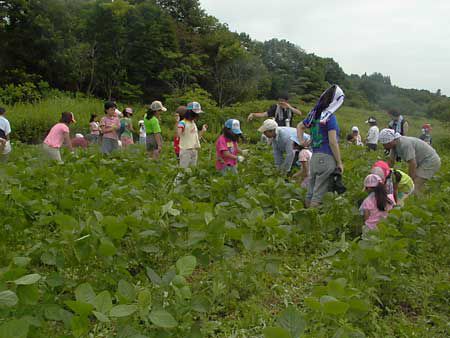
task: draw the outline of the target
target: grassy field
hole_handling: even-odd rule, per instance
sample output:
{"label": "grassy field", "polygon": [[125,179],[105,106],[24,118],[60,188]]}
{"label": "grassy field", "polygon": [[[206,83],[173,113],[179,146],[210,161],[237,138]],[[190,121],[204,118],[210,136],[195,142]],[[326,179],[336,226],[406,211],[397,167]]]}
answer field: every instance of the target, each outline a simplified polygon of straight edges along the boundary
{"label": "grassy field", "polygon": [[[448,128],[432,120],[436,142],[444,165],[422,198],[411,197],[403,209],[393,211],[377,233],[365,240],[360,239],[362,221],[357,204],[363,197],[362,182],[374,161],[384,157],[383,151],[368,154],[364,149],[342,145],[347,192],[340,196],[328,195],[322,210],[308,210],[303,207],[304,192],[296,183],[287,181],[274,170],[270,148],[260,144],[243,145],[252,151],[235,176],[223,177],[215,173],[212,141],[220,129],[220,120],[236,116],[243,119],[248,113],[266,107],[270,102],[256,102],[223,110],[223,115],[205,119],[213,128],[201,151],[199,167],[183,177],[181,184],[174,184],[178,169],[171,147],[167,146],[160,162],[148,161],[143,148],[138,146],[109,158],[102,157],[95,148],[73,154],[64,153],[65,165],[49,164],[42,160],[38,147],[16,143],[9,164],[0,168],[0,219],[0,337],[256,337],[260,338],[305,337],[412,337],[429,338],[449,336],[450,287],[449,282],[450,233],[447,216],[450,212],[450,178],[449,153],[445,148]],[[88,112],[101,108],[101,101],[86,100],[79,106],[71,101],[35,106],[38,117],[55,122],[60,110],[73,110],[79,119],[78,127],[84,128]],[[384,114],[344,108],[338,113],[344,136],[354,124],[366,132],[364,122],[369,115],[376,115],[382,123],[388,121]],[[13,130],[32,106],[15,106],[9,114]],[[255,131],[259,122],[241,123],[251,142],[259,137]],[[412,134],[419,133],[423,120],[412,119]],[[166,117],[164,127],[171,128],[170,119]]]}

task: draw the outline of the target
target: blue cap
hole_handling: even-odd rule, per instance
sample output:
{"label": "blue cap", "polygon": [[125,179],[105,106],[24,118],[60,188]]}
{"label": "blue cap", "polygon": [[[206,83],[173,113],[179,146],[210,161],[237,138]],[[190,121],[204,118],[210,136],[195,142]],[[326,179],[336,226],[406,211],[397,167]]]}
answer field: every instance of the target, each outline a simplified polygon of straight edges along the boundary
{"label": "blue cap", "polygon": [[230,119],[225,122],[225,127],[232,130],[231,131],[235,134],[238,135],[242,134],[242,132],[240,128],[240,123],[238,120],[234,119]]}

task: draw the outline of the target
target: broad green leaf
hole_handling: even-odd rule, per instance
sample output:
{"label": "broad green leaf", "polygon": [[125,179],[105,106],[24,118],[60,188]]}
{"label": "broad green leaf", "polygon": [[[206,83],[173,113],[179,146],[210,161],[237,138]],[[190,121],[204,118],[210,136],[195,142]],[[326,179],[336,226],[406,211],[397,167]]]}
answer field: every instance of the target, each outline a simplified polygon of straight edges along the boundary
{"label": "broad green leaf", "polygon": [[277,327],[269,327],[263,330],[264,336],[266,338],[292,338],[290,334],[286,329]]}
{"label": "broad green leaf", "polygon": [[108,239],[104,238],[102,238],[100,242],[99,249],[98,247],[99,253],[103,256],[113,256],[116,254],[117,250],[113,243]]}
{"label": "broad green leaf", "polygon": [[16,266],[21,267],[26,267],[29,263],[32,260],[28,257],[14,257],[13,261]]}
{"label": "broad green leaf", "polygon": [[164,328],[173,328],[177,326],[178,324],[174,317],[168,312],[164,310],[155,310],[151,312],[149,317],[150,317],[151,322],[155,325]]}
{"label": "broad green leaf", "polygon": [[172,281],[173,279],[176,275],[176,270],[175,268],[171,268],[166,272],[162,278],[162,284],[165,285],[169,285]]}
{"label": "broad green leaf", "polygon": [[41,262],[47,265],[56,265],[56,258],[54,254],[50,252],[44,252],[41,256]]}
{"label": "broad green leaf", "polygon": [[110,316],[113,317],[124,317],[132,315],[133,313],[137,311],[138,307],[135,305],[116,305],[118,306],[114,306],[110,311]]}
{"label": "broad green leaf", "polygon": [[50,305],[45,305],[44,310],[44,315],[47,320],[58,321],[62,321],[61,312],[59,312],[63,309],[58,305],[54,304],[48,304]]}
{"label": "broad green leaf", "polygon": [[0,326],[0,338],[25,338],[28,336],[29,326],[28,322],[26,320],[22,319],[14,319],[4,323]]}
{"label": "broad green leaf", "polygon": [[177,270],[179,275],[184,276],[188,276],[192,274],[196,266],[197,262],[196,258],[193,256],[186,256],[184,257],[179,259],[176,263]]}
{"label": "broad green leaf", "polygon": [[152,269],[148,267],[146,269],[146,273],[148,277],[153,283],[157,285],[161,285],[162,284],[162,280],[156,272]]}
{"label": "broad green leaf", "polygon": [[94,291],[90,284],[88,283],[84,283],[79,285],[78,286],[75,290],[75,297],[77,301],[82,302],[93,304],[93,302],[96,296]]}
{"label": "broad green leaf", "polygon": [[9,290],[5,290],[5,291],[0,292],[0,307],[11,307],[15,306],[18,302],[18,298],[17,296],[14,292]]}
{"label": "broad green leaf", "polygon": [[344,278],[338,278],[340,279],[331,280],[328,284],[328,292],[331,296],[336,297],[341,297],[345,296],[345,289],[347,282]]}
{"label": "broad green leaf", "polygon": [[38,274],[30,274],[20,277],[20,278],[15,280],[14,283],[17,285],[29,285],[33,284],[37,282],[41,279],[41,276]]}
{"label": "broad green leaf", "polygon": [[78,338],[79,337],[84,337],[89,330],[89,322],[87,316],[74,316],[71,320],[71,327],[73,335]]}
{"label": "broad green leaf", "polygon": [[187,285],[187,281],[186,280],[183,276],[177,275],[172,279],[172,281],[171,283],[177,287],[181,287]]}
{"label": "broad green leaf", "polygon": [[152,303],[152,296],[149,290],[144,290],[138,293],[138,305],[141,317],[143,317],[147,316],[149,312],[149,308]]}
{"label": "broad green leaf", "polygon": [[26,305],[33,305],[37,304],[38,301],[40,296],[38,287],[35,285],[21,285],[17,287],[17,294],[20,300],[20,303]]}
{"label": "broad green leaf", "polygon": [[277,322],[279,326],[287,330],[290,334],[292,338],[298,338],[305,330],[306,326],[306,322],[301,312],[294,307],[290,306],[282,312],[280,314],[278,317]]}
{"label": "broad green leaf", "polygon": [[114,239],[120,239],[124,236],[126,232],[128,227],[127,224],[122,221],[118,220],[116,217],[108,216],[107,215],[102,222],[104,224],[106,233],[108,234],[108,236]]}
{"label": "broad green leaf", "polygon": [[319,301],[315,298],[311,297],[307,297],[309,298],[305,298],[305,304],[310,308],[314,310],[319,311],[321,310],[321,305]]}
{"label": "broad green leaf", "polygon": [[92,303],[97,311],[104,313],[108,313],[112,308],[112,301],[111,296],[109,292],[105,290],[105,291],[100,292],[95,298]]}
{"label": "broad green leaf", "polygon": [[320,301],[321,305],[322,303],[323,311],[328,314],[339,315],[346,313],[349,307],[349,305],[348,304],[341,301],[339,301],[333,297],[328,296],[325,296],[321,297]]}
{"label": "broad green leaf", "polygon": [[370,305],[368,301],[357,299],[352,299],[348,302],[351,310],[359,312],[364,313],[368,312],[370,309]]}
{"label": "broad green leaf", "polygon": [[68,307],[76,313],[82,316],[87,316],[91,313],[94,308],[95,307],[91,304],[83,302],[69,300],[65,302]]}
{"label": "broad green leaf", "polygon": [[194,311],[202,313],[205,313],[209,311],[211,307],[211,304],[209,300],[206,296],[195,296],[191,301],[191,306]]}
{"label": "broad green leaf", "polygon": [[110,322],[109,318],[104,314],[100,312],[94,311],[93,312],[94,316],[101,322],[106,323]]}
{"label": "broad green leaf", "polygon": [[125,303],[134,301],[134,300],[136,296],[135,287],[131,284],[128,282],[124,280],[120,280],[118,284],[118,288],[117,290],[118,294],[122,297]]}
{"label": "broad green leaf", "polygon": [[78,223],[72,216],[61,214],[54,216],[54,221],[60,226],[62,231],[68,232],[72,232],[78,228]]}

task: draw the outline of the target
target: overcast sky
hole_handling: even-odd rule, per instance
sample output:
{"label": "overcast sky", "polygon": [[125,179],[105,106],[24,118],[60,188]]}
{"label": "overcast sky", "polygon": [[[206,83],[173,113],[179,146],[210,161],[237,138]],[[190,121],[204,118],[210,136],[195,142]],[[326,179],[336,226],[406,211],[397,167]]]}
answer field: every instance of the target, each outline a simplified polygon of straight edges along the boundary
{"label": "overcast sky", "polygon": [[300,0],[200,0],[203,7],[209,14],[228,24],[232,31],[246,32],[254,39],[264,41],[273,38],[286,39],[298,45],[310,53],[325,57],[331,57],[339,63],[346,73],[354,73],[358,74],[380,72],[391,77],[392,83],[401,87],[410,88],[427,89],[435,92],[439,87],[445,95],[450,95],[450,0]]}

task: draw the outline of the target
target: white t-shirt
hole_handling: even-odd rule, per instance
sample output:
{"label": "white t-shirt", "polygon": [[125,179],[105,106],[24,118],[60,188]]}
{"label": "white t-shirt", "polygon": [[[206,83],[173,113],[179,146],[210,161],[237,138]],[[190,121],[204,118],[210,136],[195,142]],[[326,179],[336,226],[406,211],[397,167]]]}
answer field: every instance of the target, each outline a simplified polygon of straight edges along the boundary
{"label": "white t-shirt", "polygon": [[139,131],[139,136],[145,138],[146,136],[146,130],[145,125],[141,125]]}
{"label": "white t-shirt", "polygon": [[[11,129],[9,121],[3,116],[0,116],[0,129],[4,131],[7,137],[11,132]],[[11,145],[9,140],[8,140],[5,145],[4,149],[3,150],[3,154],[5,154],[5,155],[11,152]]]}
{"label": "white t-shirt", "polygon": [[379,134],[379,130],[378,126],[371,126],[368,132],[367,139],[367,143],[370,144],[377,144],[378,142]]}

